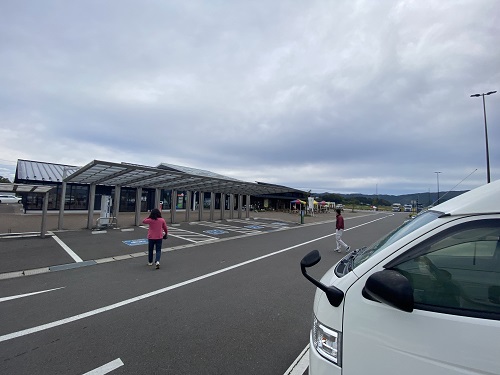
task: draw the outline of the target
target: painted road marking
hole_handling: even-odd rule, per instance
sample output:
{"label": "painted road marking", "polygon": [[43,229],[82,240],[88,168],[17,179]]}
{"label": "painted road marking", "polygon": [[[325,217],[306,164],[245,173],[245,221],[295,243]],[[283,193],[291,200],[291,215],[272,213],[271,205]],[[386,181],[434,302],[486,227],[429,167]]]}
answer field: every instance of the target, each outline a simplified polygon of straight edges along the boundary
{"label": "painted road marking", "polygon": [[211,227],[215,229],[224,230],[230,232],[235,232],[245,234],[253,234],[262,233],[262,232],[258,230],[241,227],[228,225],[225,224],[215,223],[199,222],[198,225],[207,226]]}
{"label": "painted road marking", "polygon": [[222,230],[218,229],[215,229],[211,230],[206,230],[202,232],[214,235],[220,235],[229,233],[229,232]]}
{"label": "painted road marking", "polygon": [[[288,227],[290,223],[274,222],[270,223],[268,222],[255,221],[251,223],[253,224],[252,225],[260,226],[266,228],[280,229],[284,227]],[[227,220],[232,222],[248,224],[249,222],[244,220],[236,219],[231,219]]]}
{"label": "painted road marking", "polygon": [[308,344],[299,355],[297,358],[287,370],[284,374],[285,375],[301,375],[305,373],[309,366],[309,347],[310,345]]}
{"label": "painted road marking", "polygon": [[0,302],[2,302],[15,299],[26,297],[39,294],[48,292],[64,288],[66,287],[60,287],[58,288],[54,288],[52,289],[35,292],[24,294],[11,296],[0,298]]}
{"label": "painted road marking", "polygon": [[73,259],[76,262],[83,262],[83,259],[82,259],[70,248],[60,239],[55,235],[52,236],[52,237]]}
{"label": "painted road marking", "polygon": [[260,230],[258,229],[264,229],[264,226],[254,225],[247,225],[249,226],[245,226],[245,228]]}
{"label": "painted road marking", "polygon": [[[327,235],[291,246],[265,255],[242,262],[195,278],[191,279],[135,297],[100,308],[59,320],[30,328],[14,332],[0,336],[0,342],[7,341],[20,337],[53,328],[89,317],[125,306],[132,303],[145,299],[194,283],[247,265],[294,249],[335,235],[335,232]],[[377,221],[385,219],[390,216],[385,216],[344,230],[347,231],[370,224]]]}
{"label": "painted road marking", "polygon": [[[169,228],[168,235],[174,237],[196,243],[201,242],[209,241],[218,240],[218,238],[210,236],[200,233],[189,231],[183,229],[177,228]],[[213,233],[208,233],[211,234]]]}
{"label": "painted road marking", "polygon": [[[218,238],[206,235],[201,233],[193,232],[178,228],[178,227],[168,226],[168,236],[169,236],[195,243],[209,241],[213,240],[217,240]],[[142,228],[147,229],[147,226],[139,226]]]}
{"label": "painted road marking", "polygon": [[85,374],[82,375],[103,375],[108,373],[124,365],[124,364],[119,357],[117,359],[95,369],[85,373]]}
{"label": "painted road marking", "polygon": [[121,241],[124,243],[129,246],[133,246],[142,245],[148,244],[148,239],[137,239],[135,240],[127,240]]}

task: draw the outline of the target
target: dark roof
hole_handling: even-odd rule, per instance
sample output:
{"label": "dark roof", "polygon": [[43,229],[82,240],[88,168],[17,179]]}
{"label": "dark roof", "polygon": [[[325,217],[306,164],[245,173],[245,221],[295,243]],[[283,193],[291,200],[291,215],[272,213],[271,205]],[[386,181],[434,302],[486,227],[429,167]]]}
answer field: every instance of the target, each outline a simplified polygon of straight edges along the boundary
{"label": "dark roof", "polygon": [[15,181],[21,181],[26,180],[33,181],[62,182],[65,171],[67,176],[77,171],[80,167],[67,165],[25,160],[19,159],[17,163]]}

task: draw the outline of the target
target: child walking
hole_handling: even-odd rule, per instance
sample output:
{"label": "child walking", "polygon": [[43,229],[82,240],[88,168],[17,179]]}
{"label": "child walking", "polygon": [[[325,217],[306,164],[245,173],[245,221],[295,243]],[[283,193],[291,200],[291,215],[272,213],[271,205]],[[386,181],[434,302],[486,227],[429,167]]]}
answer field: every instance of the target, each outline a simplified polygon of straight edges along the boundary
{"label": "child walking", "polygon": [[161,249],[162,245],[162,239],[166,239],[168,235],[168,229],[165,221],[162,217],[159,209],[155,208],[156,209],[151,210],[149,217],[143,220],[143,223],[149,225],[148,234],[148,265],[151,266],[153,265],[153,249],[156,248],[156,257],[155,261],[156,269],[160,268]]}

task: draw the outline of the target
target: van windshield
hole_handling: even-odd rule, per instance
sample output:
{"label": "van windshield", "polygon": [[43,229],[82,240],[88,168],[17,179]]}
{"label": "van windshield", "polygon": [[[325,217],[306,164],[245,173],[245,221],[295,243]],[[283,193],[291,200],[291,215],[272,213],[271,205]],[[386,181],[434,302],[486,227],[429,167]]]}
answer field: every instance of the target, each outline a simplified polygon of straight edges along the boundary
{"label": "van windshield", "polygon": [[377,241],[370,246],[359,250],[353,259],[352,264],[352,269],[354,269],[375,254],[408,234],[438,218],[443,213],[434,211],[427,211],[418,215],[413,219],[407,221],[390,233]]}

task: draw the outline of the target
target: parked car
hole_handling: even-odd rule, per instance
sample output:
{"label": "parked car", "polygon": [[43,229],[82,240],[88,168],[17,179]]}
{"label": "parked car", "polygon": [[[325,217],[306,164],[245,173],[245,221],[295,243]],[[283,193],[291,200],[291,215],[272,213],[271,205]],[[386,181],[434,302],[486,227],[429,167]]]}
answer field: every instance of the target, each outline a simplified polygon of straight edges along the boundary
{"label": "parked car", "polygon": [[17,197],[14,195],[0,195],[0,203],[18,203],[18,204],[22,203],[22,198],[18,197]]}
{"label": "parked car", "polygon": [[355,250],[348,254],[326,273],[319,282],[305,271],[322,260],[316,249],[301,260],[301,270],[305,277],[317,287],[314,300],[312,329],[310,334],[309,371],[310,375],[337,374],[347,375],[403,373],[407,375],[436,374],[442,375],[461,374],[497,374],[500,368],[498,341],[500,334],[500,199],[500,179],[470,191],[419,214],[372,245]]}

